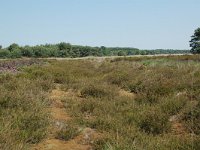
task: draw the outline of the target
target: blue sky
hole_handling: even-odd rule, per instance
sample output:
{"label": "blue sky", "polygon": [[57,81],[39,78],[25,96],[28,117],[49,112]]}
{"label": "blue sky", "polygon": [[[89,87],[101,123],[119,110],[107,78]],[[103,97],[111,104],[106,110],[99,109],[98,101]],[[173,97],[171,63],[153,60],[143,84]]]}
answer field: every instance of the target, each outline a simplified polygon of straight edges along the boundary
{"label": "blue sky", "polygon": [[175,49],[189,49],[189,44],[188,42],[195,29],[200,26],[200,0],[0,0],[0,45],[7,46],[12,43],[17,43],[21,45],[30,45],[50,43],[57,43],[63,41],[79,45],[102,46],[136,47],[142,49],[153,49],[162,48],[166,49],[170,48]]}

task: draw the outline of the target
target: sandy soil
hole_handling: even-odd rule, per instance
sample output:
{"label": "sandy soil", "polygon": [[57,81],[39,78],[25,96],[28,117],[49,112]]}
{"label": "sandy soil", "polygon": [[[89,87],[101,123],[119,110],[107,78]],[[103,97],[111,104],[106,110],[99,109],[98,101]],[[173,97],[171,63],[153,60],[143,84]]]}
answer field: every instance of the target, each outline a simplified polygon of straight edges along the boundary
{"label": "sandy soil", "polygon": [[126,58],[133,57],[149,57],[164,56],[176,56],[189,55],[193,55],[191,54],[158,54],[154,55],[139,55],[123,56],[106,56],[100,57],[90,56],[86,57],[72,58],[58,58],[54,57],[50,58],[39,58],[41,59],[56,60],[77,60],[92,59],[97,60],[112,59],[119,58],[128,57]]}
{"label": "sandy soil", "polygon": [[55,138],[55,134],[60,130],[62,129],[64,123],[72,119],[67,113],[63,103],[62,104],[62,100],[65,96],[69,96],[69,94],[70,93],[62,91],[58,85],[50,94],[49,96],[51,101],[51,107],[49,108],[52,116],[52,121],[54,124],[50,129],[50,134],[45,140],[38,144],[33,146],[32,150],[92,150],[92,146],[90,145],[90,141],[95,138],[96,134],[97,135],[95,131],[93,129],[87,128],[83,129],[82,133],[78,136],[73,139],[66,141],[60,140]]}

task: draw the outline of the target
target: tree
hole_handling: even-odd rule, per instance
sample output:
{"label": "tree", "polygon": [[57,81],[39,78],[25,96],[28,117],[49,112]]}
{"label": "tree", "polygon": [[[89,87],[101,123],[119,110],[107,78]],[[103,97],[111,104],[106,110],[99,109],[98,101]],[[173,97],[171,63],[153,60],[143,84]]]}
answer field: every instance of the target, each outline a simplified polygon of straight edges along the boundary
{"label": "tree", "polygon": [[86,47],[82,47],[80,51],[80,57],[86,57],[90,55],[91,48],[88,46],[84,46]]}
{"label": "tree", "polygon": [[192,40],[191,38],[190,45],[191,49],[191,53],[196,54],[200,54],[200,28],[199,28],[195,30],[194,35],[191,36]]}
{"label": "tree", "polygon": [[0,58],[9,58],[10,56],[10,51],[3,49],[0,51]]}
{"label": "tree", "polygon": [[59,45],[58,43],[59,50],[71,50],[72,48],[71,44],[63,42],[62,41]]}
{"label": "tree", "polygon": [[44,58],[49,56],[49,51],[43,46],[37,46],[33,47],[34,58],[35,57],[39,58],[40,57]]}
{"label": "tree", "polygon": [[103,54],[103,56],[108,56],[109,55],[109,51],[105,46],[101,46],[101,48],[100,48]]}
{"label": "tree", "polygon": [[123,50],[119,51],[117,55],[120,56],[126,56],[126,55],[125,51],[121,51]]}
{"label": "tree", "polygon": [[0,45],[0,49],[2,49],[2,45]]}
{"label": "tree", "polygon": [[15,43],[11,44],[8,48],[8,49],[10,52],[15,50],[18,49],[19,49],[19,45]]}
{"label": "tree", "polygon": [[13,50],[10,54],[12,59],[13,58],[21,58],[22,56],[21,50],[20,49],[17,49]]}
{"label": "tree", "polygon": [[60,57],[70,57],[72,53],[72,47],[70,43],[68,43],[62,42],[58,44],[59,53],[58,51],[59,58]]}
{"label": "tree", "polygon": [[22,48],[21,51],[22,56],[27,57],[33,57],[34,55],[33,48],[29,46],[26,46]]}

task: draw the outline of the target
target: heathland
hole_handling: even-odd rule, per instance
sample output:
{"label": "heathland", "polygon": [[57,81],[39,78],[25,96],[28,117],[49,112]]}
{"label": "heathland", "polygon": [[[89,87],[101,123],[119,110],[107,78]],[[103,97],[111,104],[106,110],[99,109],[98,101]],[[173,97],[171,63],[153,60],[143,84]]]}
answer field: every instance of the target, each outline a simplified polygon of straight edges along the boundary
{"label": "heathland", "polygon": [[86,149],[107,150],[174,150],[200,150],[200,55],[184,55],[182,56],[129,57],[109,58],[91,58],[80,60],[17,59],[0,61],[0,149],[7,150],[18,150],[31,149],[35,150],[50,149],[88,150]]}

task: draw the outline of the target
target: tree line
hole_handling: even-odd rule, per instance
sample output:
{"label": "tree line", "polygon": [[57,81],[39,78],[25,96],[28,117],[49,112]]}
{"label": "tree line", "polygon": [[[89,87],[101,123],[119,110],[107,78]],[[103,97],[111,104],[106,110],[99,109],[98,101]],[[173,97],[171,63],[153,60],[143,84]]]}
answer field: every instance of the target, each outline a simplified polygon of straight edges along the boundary
{"label": "tree line", "polygon": [[31,46],[19,46],[18,44],[14,43],[9,46],[5,48],[2,48],[1,44],[0,46],[0,58],[11,58],[32,57],[40,58],[53,57],[69,57],[73,58],[77,57],[98,56],[117,56],[138,55],[145,55],[166,54],[188,54],[186,53],[200,54],[200,28],[197,28],[194,32],[194,33],[191,37],[190,44],[191,50],[179,50],[167,49],[145,50],[140,50],[136,48],[112,47],[104,47],[106,46],[96,47],[86,46],[72,45],[69,43],[62,42],[58,44],[50,44]]}
{"label": "tree line", "polygon": [[165,54],[185,54],[191,52],[188,50],[174,50],[170,49],[166,50],[161,49],[153,50],[140,50],[136,48],[132,48],[114,47],[104,47],[106,46],[96,47],[86,46],[72,45],[69,43],[62,42],[58,44],[50,44],[31,46],[18,46],[20,45],[14,43],[9,46],[3,49],[1,45],[0,48],[0,58],[11,58],[32,57],[40,58],[53,57],[63,57],[63,58],[67,57],[74,58],[78,57],[97,56],[118,56],[139,55],[144,55]]}

